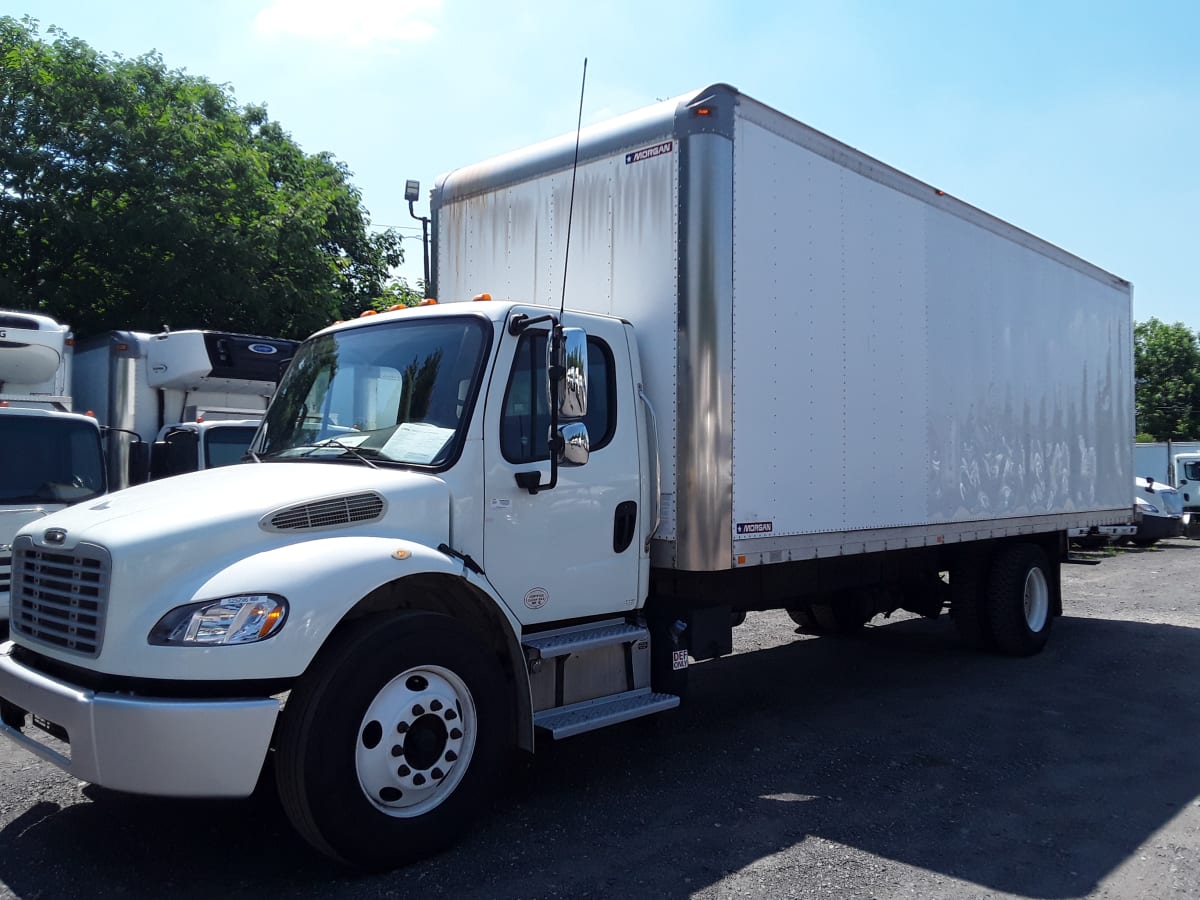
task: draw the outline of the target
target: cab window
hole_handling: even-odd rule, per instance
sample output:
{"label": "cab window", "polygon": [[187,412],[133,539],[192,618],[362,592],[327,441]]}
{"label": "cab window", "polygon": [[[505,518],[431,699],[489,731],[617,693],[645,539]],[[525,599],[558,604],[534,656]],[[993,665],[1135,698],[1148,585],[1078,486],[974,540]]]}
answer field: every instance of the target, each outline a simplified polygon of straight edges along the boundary
{"label": "cab window", "polygon": [[[546,384],[546,354],[547,332],[525,332],[520,338],[506,391],[501,421],[500,445],[502,454],[507,461],[514,463],[529,463],[548,459],[548,433],[550,418]],[[616,423],[616,383],[612,351],[600,338],[588,336],[588,411],[583,421],[587,427],[591,452],[599,451],[611,441]]]}

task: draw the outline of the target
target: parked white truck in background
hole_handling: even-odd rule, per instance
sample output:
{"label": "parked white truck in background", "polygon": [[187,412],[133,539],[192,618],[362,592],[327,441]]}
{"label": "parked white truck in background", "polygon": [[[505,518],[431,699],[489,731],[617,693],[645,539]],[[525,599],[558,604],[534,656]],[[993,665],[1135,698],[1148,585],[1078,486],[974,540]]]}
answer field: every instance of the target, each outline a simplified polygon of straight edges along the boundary
{"label": "parked white truck in background", "polygon": [[730,653],[732,624],[747,611],[784,608],[811,626],[849,630],[898,607],[935,617],[947,606],[967,641],[1017,656],[1040,651],[1061,608],[1059,573],[1069,529],[1128,522],[1133,417],[1130,286],[1124,281],[721,85],[582,130],[573,208],[574,134],[443,176],[433,192],[436,280],[443,300],[489,293],[513,299],[433,305],[354,320],[318,332],[298,350],[252,446],[259,461],[152,482],[24,529],[15,541],[13,642],[0,649],[0,711],[6,736],[82,779],[138,794],[221,797],[249,795],[269,760],[282,802],[297,830],[320,851],[357,866],[392,866],[435,851],[460,833],[501,778],[508,748],[533,749],[536,732],[559,738],[673,707],[685,692],[689,663]]}
{"label": "parked white truck in background", "polygon": [[1135,471],[1138,476],[1153,478],[1158,483],[1172,486],[1179,492],[1183,507],[1182,530],[1184,535],[1191,538],[1200,538],[1200,441],[1166,441],[1166,442],[1134,443],[1134,461]]}
{"label": "parked white truck in background", "polygon": [[70,384],[73,338],[69,327],[43,315],[13,311],[0,311],[0,633],[6,630],[10,604],[11,543],[20,526],[72,504],[106,493],[106,483],[99,429],[94,418],[73,414]]}
{"label": "parked white truck in background", "polygon": [[114,489],[129,486],[129,449],[138,436],[150,446],[149,477],[157,478],[240,461],[249,443],[285,364],[298,346],[297,341],[210,331],[188,330],[152,334],[130,331],[113,331],[79,343],[75,358],[75,391],[77,407],[94,411],[102,425],[118,429],[108,432],[108,477]]}

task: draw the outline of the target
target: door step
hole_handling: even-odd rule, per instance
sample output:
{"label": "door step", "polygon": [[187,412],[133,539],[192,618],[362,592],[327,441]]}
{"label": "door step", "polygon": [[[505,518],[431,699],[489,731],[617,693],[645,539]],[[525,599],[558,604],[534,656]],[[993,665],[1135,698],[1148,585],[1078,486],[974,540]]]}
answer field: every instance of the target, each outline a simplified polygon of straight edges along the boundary
{"label": "door step", "polygon": [[678,695],[652,692],[648,687],[573,704],[568,706],[544,710],[535,714],[534,723],[537,728],[557,740],[677,707],[681,701]]}
{"label": "door step", "polygon": [[583,628],[575,628],[526,636],[522,641],[530,659],[549,659],[568,655],[579,654],[602,647],[650,640],[647,628],[619,621],[610,621]]}

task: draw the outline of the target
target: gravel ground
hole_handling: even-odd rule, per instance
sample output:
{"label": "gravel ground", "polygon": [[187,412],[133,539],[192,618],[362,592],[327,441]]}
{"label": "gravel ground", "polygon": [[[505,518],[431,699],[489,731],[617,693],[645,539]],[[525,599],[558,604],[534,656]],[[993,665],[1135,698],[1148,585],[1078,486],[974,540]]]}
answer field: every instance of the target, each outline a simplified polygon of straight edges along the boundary
{"label": "gravel ground", "polygon": [[353,876],[313,857],[269,800],[187,802],[128,797],[84,785],[0,740],[0,898],[316,897],[361,898],[747,897],[946,898],[1001,897],[1196,898],[1200,893],[1200,608],[1194,586],[1200,567],[1200,542],[1174,541],[1064,569],[1065,609],[1045,652],[1025,661],[978,654],[959,647],[948,620],[881,619],[854,640],[800,636],[782,613],[754,613],[735,633],[735,655],[693,667],[691,701],[674,713],[553,744],[518,765],[495,811],[452,850],[423,863],[387,875]]}

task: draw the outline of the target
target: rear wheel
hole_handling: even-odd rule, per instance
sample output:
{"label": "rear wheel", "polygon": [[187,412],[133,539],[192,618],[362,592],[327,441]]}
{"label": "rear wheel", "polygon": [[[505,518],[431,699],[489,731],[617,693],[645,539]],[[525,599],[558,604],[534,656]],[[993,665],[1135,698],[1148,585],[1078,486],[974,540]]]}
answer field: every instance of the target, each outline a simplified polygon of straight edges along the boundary
{"label": "rear wheel", "polygon": [[281,802],[295,828],[316,849],[343,862],[369,869],[389,868],[427,856],[450,844],[480,811],[497,779],[512,731],[502,672],[493,654],[472,633],[448,617],[427,613],[405,613],[365,619],[350,626],[318,659],[293,689],[283,714],[277,742],[276,771]]}
{"label": "rear wheel", "polygon": [[809,606],[813,620],[820,630],[833,634],[852,635],[861,632],[865,625],[873,616],[868,610],[866,593],[861,591],[848,591],[835,595],[828,602],[814,602]]}
{"label": "rear wheel", "polygon": [[786,613],[798,627],[798,631],[806,631],[811,630],[815,627],[815,623],[807,605],[787,608]]}
{"label": "rear wheel", "polygon": [[1050,567],[1043,549],[1033,544],[1014,544],[998,550],[994,559],[988,583],[988,620],[997,650],[1010,655],[1027,656],[1038,652],[1046,645],[1053,620]]}
{"label": "rear wheel", "polygon": [[988,615],[988,599],[986,579],[988,556],[981,552],[966,553],[950,571],[950,614],[961,639],[967,646],[986,651],[994,648],[995,643]]}

